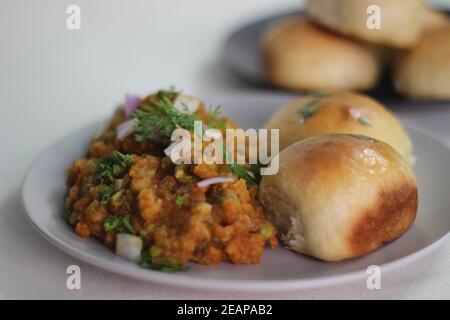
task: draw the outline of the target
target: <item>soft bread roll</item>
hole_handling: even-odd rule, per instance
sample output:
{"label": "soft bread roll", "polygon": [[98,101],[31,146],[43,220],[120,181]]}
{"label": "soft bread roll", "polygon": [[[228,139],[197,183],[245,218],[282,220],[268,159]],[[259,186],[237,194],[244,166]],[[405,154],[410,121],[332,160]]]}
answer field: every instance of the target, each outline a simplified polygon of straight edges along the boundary
{"label": "soft bread roll", "polygon": [[293,90],[308,91],[332,89],[338,90],[343,89],[356,89],[360,90],[372,88],[377,81],[380,71],[380,63],[377,53],[369,47],[318,27],[299,16],[284,19],[276,23],[268,29],[263,38],[262,44],[264,67],[266,79],[274,85]]}
{"label": "soft bread roll", "polygon": [[[424,13],[426,8],[424,0],[322,0],[307,0],[307,12],[311,19],[333,30],[335,30],[347,35],[353,36],[359,39],[379,44],[383,44],[401,48],[407,48],[412,46],[417,41],[421,31]],[[381,11],[381,28],[372,30],[367,27],[367,20],[369,16],[366,9],[372,5],[377,5]]]}
{"label": "soft bread roll", "polygon": [[450,100],[450,24],[445,24],[444,26],[433,30],[426,33],[415,47],[410,50],[398,54],[394,68],[394,80],[395,86],[398,92],[412,98],[423,99]]}
{"label": "soft bread roll", "polygon": [[428,9],[426,12],[424,19],[424,22],[422,30],[422,35],[440,28],[448,24],[449,22],[448,16],[445,14],[436,10]]}
{"label": "soft bread roll", "polygon": [[413,164],[414,160],[412,153],[412,144],[407,134],[395,116],[379,103],[365,95],[348,92],[337,92],[333,93],[317,93],[297,98],[273,114],[267,123],[265,127],[269,129],[279,129],[280,150],[300,140],[322,133],[349,133],[369,136],[387,143],[393,147],[406,159],[408,163]]}
{"label": "soft bread roll", "polygon": [[376,249],[384,243],[396,239],[409,229],[415,219],[418,206],[418,195],[415,177],[402,157],[390,146],[363,136],[356,136],[340,134],[321,135],[300,141],[283,150],[279,155],[279,172],[275,175],[263,176],[259,189],[259,198],[268,217],[277,229],[283,243],[292,250],[312,256],[325,261],[337,261],[361,256]]}

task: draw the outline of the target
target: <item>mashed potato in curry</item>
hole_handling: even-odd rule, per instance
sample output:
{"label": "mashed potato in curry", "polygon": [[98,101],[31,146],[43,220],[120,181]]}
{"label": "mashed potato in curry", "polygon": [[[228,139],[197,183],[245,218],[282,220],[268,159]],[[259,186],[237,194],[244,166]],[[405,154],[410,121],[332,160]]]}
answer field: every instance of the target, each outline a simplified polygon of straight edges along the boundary
{"label": "mashed potato in curry", "polygon": [[[177,270],[189,261],[207,265],[216,265],[223,261],[239,264],[254,264],[260,261],[265,244],[276,246],[277,242],[274,228],[264,216],[261,205],[256,201],[257,184],[238,173],[251,168],[243,165],[238,172],[226,164],[174,164],[170,158],[163,153],[169,142],[164,134],[174,126],[186,126],[190,129],[189,121],[195,118],[222,130],[236,126],[232,121],[219,115],[217,111],[206,110],[201,102],[193,113],[176,111],[174,106],[180,93],[173,91],[160,91],[136,103],[136,109],[132,112],[125,107],[118,108],[105,131],[93,140],[85,157],[76,161],[68,171],[67,183],[69,190],[66,200],[67,219],[80,237],[87,238],[91,236],[99,239],[107,246],[117,251],[118,235],[128,234],[135,250],[139,250],[139,259],[133,258],[144,266],[167,271]],[[229,177],[231,182],[211,184],[203,187],[198,186],[197,182],[214,177]],[[118,127],[133,118],[133,130],[122,138],[118,137]]]}

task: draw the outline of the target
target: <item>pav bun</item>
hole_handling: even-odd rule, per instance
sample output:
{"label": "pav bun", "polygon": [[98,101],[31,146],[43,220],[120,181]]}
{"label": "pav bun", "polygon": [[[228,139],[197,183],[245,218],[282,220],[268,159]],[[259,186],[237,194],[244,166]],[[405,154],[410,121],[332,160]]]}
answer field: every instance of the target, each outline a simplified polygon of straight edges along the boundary
{"label": "pav bun", "polygon": [[411,98],[420,99],[443,100],[450,100],[450,24],[446,23],[443,27],[439,27],[426,33],[415,47],[408,51],[403,52],[397,55],[394,70],[394,80],[395,86],[398,92]]}
{"label": "pav bun", "polygon": [[265,76],[271,84],[292,90],[309,91],[333,89],[340,90],[362,90],[372,88],[376,83],[379,76],[381,63],[376,51],[365,45],[318,27],[298,15],[281,20],[270,27],[263,37],[262,46]]}
{"label": "pav bun", "polygon": [[279,153],[279,172],[275,175],[263,176],[259,189],[259,198],[268,217],[277,229],[285,246],[295,251],[326,261],[336,261],[362,256],[378,248],[384,243],[398,238],[408,230],[415,220],[418,204],[418,196],[416,180],[410,168],[403,158],[389,145],[367,137],[342,134],[324,134],[297,142]]}
{"label": "pav bun", "polygon": [[422,31],[422,35],[440,28],[445,26],[445,25],[449,24],[449,20],[447,15],[445,13],[438,11],[430,9],[428,9],[425,14],[424,19],[424,23]]}
{"label": "pav bun", "polygon": [[[386,45],[399,48],[407,48],[412,46],[417,41],[421,31],[424,13],[426,8],[424,0],[317,0],[307,0],[307,13],[312,20],[321,24],[329,28],[340,32],[346,35],[370,42]],[[369,17],[367,11],[370,5],[375,5],[380,8],[381,20],[381,28],[377,29],[369,29],[367,25],[367,21]]]}
{"label": "pav bun", "polygon": [[387,143],[399,152],[409,164],[413,164],[414,160],[412,153],[412,144],[407,134],[395,116],[375,100],[364,95],[350,92],[316,93],[297,98],[273,114],[266,124],[267,129],[279,129],[280,150],[300,140],[316,135],[326,133],[344,133],[365,135]]}

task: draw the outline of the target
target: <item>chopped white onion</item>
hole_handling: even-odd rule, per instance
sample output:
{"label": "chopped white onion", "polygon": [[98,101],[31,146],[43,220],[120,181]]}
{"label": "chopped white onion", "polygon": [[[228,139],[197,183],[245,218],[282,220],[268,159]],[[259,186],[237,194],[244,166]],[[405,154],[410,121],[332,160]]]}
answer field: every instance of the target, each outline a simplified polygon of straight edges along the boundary
{"label": "chopped white onion", "polygon": [[178,140],[172,142],[164,151],[164,152],[167,156],[171,157],[171,153],[174,148],[180,143],[182,142],[182,139],[178,139]]}
{"label": "chopped white onion", "polygon": [[127,118],[129,118],[132,114],[134,110],[138,107],[141,101],[141,98],[137,96],[133,95],[126,95],[125,98],[125,103],[123,107]]}
{"label": "chopped white onion", "polygon": [[137,236],[129,234],[123,233],[119,233],[116,237],[116,254],[131,261],[135,262],[139,262],[143,246],[143,242],[141,238]]}
{"label": "chopped white onion", "polygon": [[175,109],[176,109],[181,112],[193,113],[194,112],[198,109],[202,102],[199,98],[187,95],[179,94],[177,98],[175,100],[173,104]]}
{"label": "chopped white onion", "polygon": [[361,110],[353,108],[352,107],[349,111],[351,115],[354,119],[359,120],[363,115],[361,111]]}
{"label": "chopped white onion", "polygon": [[122,140],[130,134],[134,132],[134,122],[133,120],[129,120],[121,124],[116,127],[117,138],[120,140]]}
{"label": "chopped white onion", "polygon": [[212,177],[214,178],[210,178],[202,180],[198,182],[197,181],[197,186],[202,188],[213,184],[224,183],[230,183],[234,181],[235,180],[231,177]]}

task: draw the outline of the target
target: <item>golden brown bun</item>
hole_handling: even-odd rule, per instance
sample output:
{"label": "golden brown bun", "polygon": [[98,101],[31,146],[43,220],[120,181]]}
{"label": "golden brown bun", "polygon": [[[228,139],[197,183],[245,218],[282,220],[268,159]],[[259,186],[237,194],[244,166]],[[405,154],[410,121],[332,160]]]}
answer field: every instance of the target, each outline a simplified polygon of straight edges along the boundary
{"label": "golden brown bun", "polygon": [[429,9],[425,12],[424,21],[422,31],[422,35],[431,31],[433,31],[442,27],[443,27],[449,23],[449,21],[448,16],[444,13],[435,10]]}
{"label": "golden brown bun", "polygon": [[268,81],[275,85],[294,90],[308,91],[332,89],[340,90],[361,89],[368,89],[374,86],[379,76],[379,61],[376,53],[366,46],[316,26],[301,17],[292,17],[281,20],[274,25],[264,35],[262,45],[265,75]]}
{"label": "golden brown bun", "polygon": [[446,100],[450,100],[450,25],[446,24],[445,26],[426,33],[415,47],[408,51],[400,53],[397,57],[394,72],[394,81],[397,91],[412,98]]}
{"label": "golden brown bun", "polygon": [[259,198],[268,217],[277,229],[283,243],[292,250],[312,256],[325,261],[337,261],[361,256],[376,249],[385,242],[396,239],[409,229],[415,219],[418,206],[418,195],[415,177],[404,159],[389,145],[365,137],[340,134],[316,136],[296,143],[285,149],[279,155],[279,174],[263,176],[259,189]]}
{"label": "golden brown bun", "polygon": [[348,133],[365,135],[386,142],[396,149],[411,165],[414,161],[412,154],[412,144],[407,134],[395,116],[379,103],[365,95],[348,92],[336,92],[332,93],[317,93],[297,98],[273,114],[266,124],[266,128],[273,129],[279,129],[280,150],[300,140],[322,133]]}
{"label": "golden brown bun", "polygon": [[[313,20],[333,30],[370,42],[389,45],[394,47],[403,48],[411,47],[417,41],[421,31],[425,6],[425,0],[320,0],[307,0],[307,13]],[[380,7],[381,13],[381,28],[372,30],[367,27],[367,20],[369,16],[366,9],[371,5],[376,5]]]}

